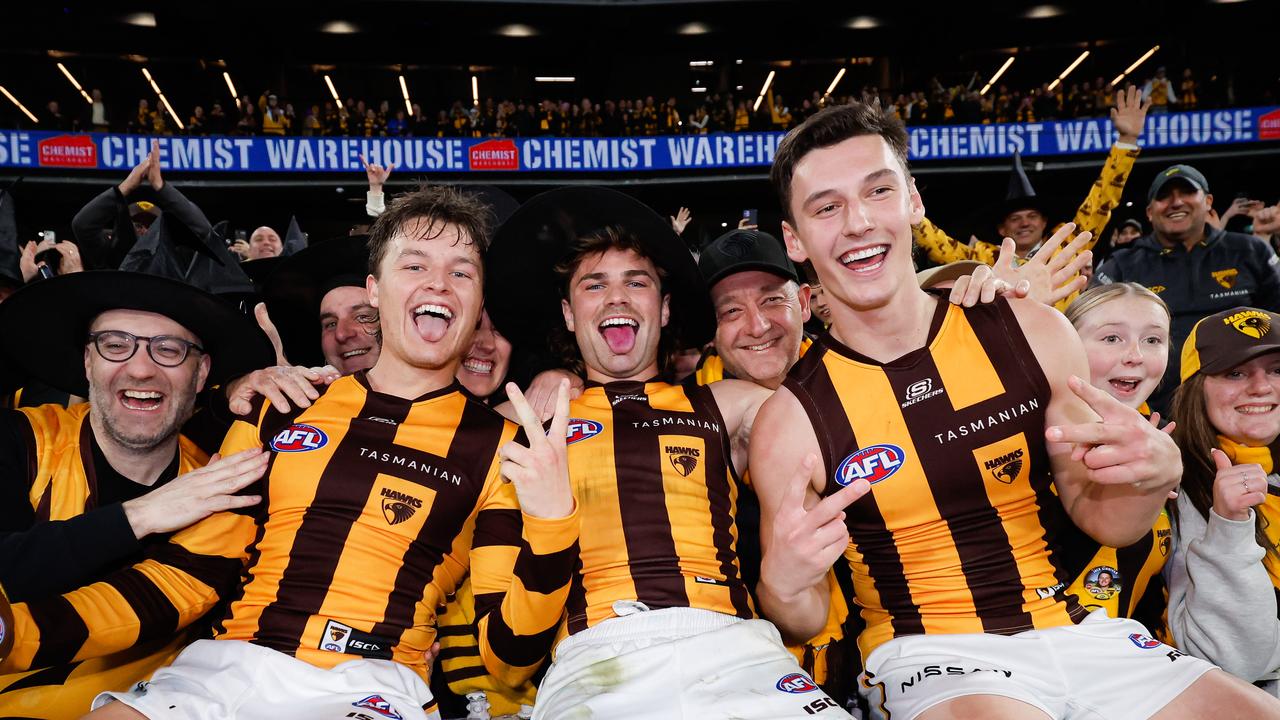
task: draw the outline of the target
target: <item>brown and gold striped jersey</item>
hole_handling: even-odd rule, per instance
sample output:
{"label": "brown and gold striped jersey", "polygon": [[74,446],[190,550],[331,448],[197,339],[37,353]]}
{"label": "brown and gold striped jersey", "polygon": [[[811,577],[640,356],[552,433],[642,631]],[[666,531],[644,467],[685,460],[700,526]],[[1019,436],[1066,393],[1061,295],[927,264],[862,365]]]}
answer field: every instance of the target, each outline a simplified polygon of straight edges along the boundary
{"label": "brown and gold striped jersey", "polygon": [[223,445],[224,455],[261,443],[275,452],[264,480],[265,512],[258,516],[245,579],[216,637],[245,640],[287,653],[320,667],[331,667],[356,657],[395,659],[428,677],[424,654],[434,641],[436,609],[470,569],[475,595],[484,666],[503,681],[516,684],[531,675],[547,654],[561,620],[571,572],[577,560],[578,515],[550,521],[521,515],[513,486],[500,479],[497,449],[515,437],[517,428],[454,384],[410,401],[373,391],[362,373],[336,380],[310,408],[282,415],[264,406],[254,423],[236,422]]}
{"label": "brown and gold striped jersey", "polygon": [[694,607],[746,618],[755,616],[748,591],[742,580],[736,554],[737,528],[734,520],[740,487],[729,462],[728,431],[708,387],[676,386],[659,382],[615,382],[604,385],[591,384],[571,405],[567,447],[570,474],[581,517],[581,558],[568,598],[567,634],[575,633],[615,616],[614,602],[638,601],[651,608]]}
{"label": "brown and gold striped jersey", "polygon": [[1052,476],[1042,434],[1051,389],[1007,302],[999,297],[993,304],[964,309],[939,299],[926,346],[887,363],[878,363],[824,335],[792,370],[785,384],[805,408],[818,439],[827,479],[826,495],[859,478],[872,482],[871,491],[846,509],[851,541],[844,555],[851,569],[856,602],[867,625],[858,642],[864,657],[887,639],[910,634],[993,633],[1006,634],[1079,622],[1087,613],[1065,589],[1070,579],[1056,542],[1067,515],[1052,489]]}

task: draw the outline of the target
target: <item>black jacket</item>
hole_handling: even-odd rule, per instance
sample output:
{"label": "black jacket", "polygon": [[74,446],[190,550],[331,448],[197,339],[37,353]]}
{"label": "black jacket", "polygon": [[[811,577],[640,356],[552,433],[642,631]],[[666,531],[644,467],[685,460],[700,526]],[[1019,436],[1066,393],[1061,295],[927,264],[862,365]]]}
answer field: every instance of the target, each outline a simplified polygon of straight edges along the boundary
{"label": "black jacket", "polygon": [[1116,250],[1097,270],[1093,283],[1134,282],[1150,288],[1168,304],[1172,314],[1170,353],[1165,379],[1149,402],[1152,408],[1166,413],[1170,399],[1179,382],[1180,353],[1182,344],[1197,321],[1210,314],[1240,306],[1249,306],[1280,312],[1280,273],[1277,269],[1280,260],[1266,243],[1253,236],[1220,230],[1207,226],[1205,239],[1188,251],[1183,244],[1167,249],[1152,235],[1144,236],[1128,247]]}

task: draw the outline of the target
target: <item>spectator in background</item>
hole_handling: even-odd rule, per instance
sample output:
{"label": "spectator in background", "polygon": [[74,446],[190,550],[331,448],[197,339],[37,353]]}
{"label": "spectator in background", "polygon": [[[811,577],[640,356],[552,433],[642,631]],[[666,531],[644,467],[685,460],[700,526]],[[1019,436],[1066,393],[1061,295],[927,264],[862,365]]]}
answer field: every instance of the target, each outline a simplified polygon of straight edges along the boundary
{"label": "spectator in background", "polygon": [[1196,110],[1199,104],[1198,85],[1190,68],[1184,69],[1183,77],[1180,84],[1181,100],[1181,108],[1186,111]]}
{"label": "spectator in background", "polygon": [[187,134],[195,136],[207,135],[209,133],[203,108],[197,104],[194,108],[192,113],[187,122]]}
{"label": "spectator in background", "polygon": [[1166,68],[1162,66],[1156,69],[1155,75],[1145,83],[1142,89],[1142,96],[1144,100],[1150,99],[1153,114],[1169,113],[1170,106],[1177,103],[1178,99],[1174,92],[1172,82],[1166,77]]}
{"label": "spectator in background", "polygon": [[241,101],[240,116],[236,123],[235,127],[234,134],[247,136],[256,134],[259,127],[258,119],[255,110],[255,106],[249,102],[247,96]]}
{"label": "spectator in background", "polygon": [[256,260],[281,256],[283,249],[283,243],[278,233],[268,226],[261,226],[253,231],[247,242],[239,239],[228,248],[244,261]]}
{"label": "spectator in background", "polygon": [[733,121],[733,130],[736,132],[743,132],[748,130],[750,125],[750,113],[748,103],[744,100],[740,100],[734,112]]}
{"label": "spectator in background", "polygon": [[148,134],[152,131],[153,123],[153,114],[150,108],[149,102],[145,99],[140,99],[138,105],[135,115],[129,122],[127,128],[127,132],[138,134]]}
{"label": "spectator in background", "polygon": [[86,119],[82,126],[96,132],[110,132],[110,124],[108,112],[100,89],[95,88],[90,91],[91,100]]}
{"label": "spectator in background", "polygon": [[302,136],[321,136],[324,132],[324,127],[320,110],[319,105],[311,105],[302,124]]}
{"label": "spectator in background", "polygon": [[686,127],[690,134],[707,134],[710,117],[707,112],[705,105],[699,105],[690,116]]}
{"label": "spectator in background", "polygon": [[395,137],[407,135],[408,125],[404,110],[396,110],[392,118],[388,120],[386,130],[386,135]]}
{"label": "spectator in background", "polygon": [[278,97],[273,94],[267,97],[267,107],[262,111],[261,130],[263,135],[280,136],[285,135],[287,122],[283,110],[279,104]]}
{"label": "spectator in background", "polygon": [[58,101],[50,101],[47,105],[44,119],[43,120],[44,126],[60,131],[70,130],[70,120],[61,113]]}
{"label": "spectator in background", "polygon": [[1277,272],[1277,256],[1267,244],[1252,236],[1221,230],[1207,223],[1213,198],[1206,177],[1190,165],[1173,165],[1157,174],[1148,191],[1147,215],[1154,232],[1115,252],[1096,272],[1095,283],[1136,282],[1154,290],[1168,305],[1172,313],[1170,363],[1163,383],[1150,400],[1151,408],[1166,414],[1179,377],[1179,353],[1195,322],[1212,313],[1245,304],[1270,311],[1280,307],[1280,276]]}

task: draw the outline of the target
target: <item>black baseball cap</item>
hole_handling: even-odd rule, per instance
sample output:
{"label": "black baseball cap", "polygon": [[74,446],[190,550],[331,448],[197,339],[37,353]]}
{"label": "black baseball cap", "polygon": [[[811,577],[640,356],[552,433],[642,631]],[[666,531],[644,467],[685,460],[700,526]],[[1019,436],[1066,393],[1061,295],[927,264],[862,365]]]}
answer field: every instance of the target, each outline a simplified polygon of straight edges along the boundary
{"label": "black baseball cap", "polygon": [[728,275],[750,270],[762,270],[796,282],[801,282],[794,266],[788,258],[783,243],[770,234],[758,230],[746,229],[735,229],[720,236],[706,246],[699,256],[698,266],[708,289]]}
{"label": "black baseball cap", "polygon": [[1122,228],[1127,226],[1131,226],[1140,232],[1145,232],[1141,221],[1136,218],[1131,217],[1122,221],[1118,227]]}
{"label": "black baseball cap", "polygon": [[1148,191],[1148,202],[1155,200],[1165,185],[1174,181],[1184,181],[1196,189],[1206,193],[1210,192],[1209,183],[1202,173],[1190,165],[1182,164],[1177,164],[1169,167],[1157,174]]}
{"label": "black baseball cap", "polygon": [[1197,322],[1183,345],[1180,372],[1183,383],[1197,372],[1213,375],[1224,372],[1261,355],[1280,351],[1280,315],[1262,309],[1247,307],[1237,307],[1204,318]]}

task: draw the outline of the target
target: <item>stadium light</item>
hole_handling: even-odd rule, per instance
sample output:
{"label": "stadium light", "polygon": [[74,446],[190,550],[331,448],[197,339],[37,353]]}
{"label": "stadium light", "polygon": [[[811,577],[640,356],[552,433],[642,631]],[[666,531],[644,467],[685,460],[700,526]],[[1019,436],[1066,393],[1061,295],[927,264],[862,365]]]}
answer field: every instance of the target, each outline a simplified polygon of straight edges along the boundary
{"label": "stadium light", "polygon": [[1069,74],[1075,70],[1077,66],[1089,56],[1090,50],[1085,50],[1047,87],[1051,91],[1065,79]]}
{"label": "stadium light", "polygon": [[831,94],[846,73],[846,68],[841,67],[837,74],[828,87],[824,95],[831,95]]}
{"label": "stadium light", "polygon": [[768,75],[756,100],[753,106],[752,112],[756,112],[770,87],[777,71],[771,70]]}
{"label": "stadium light", "polygon": [[563,82],[567,83],[576,81],[576,77],[570,76],[535,76],[535,82]]}
{"label": "stadium light", "polygon": [[478,107],[479,106],[478,77],[472,74],[471,81],[473,104]]}
{"label": "stadium light", "polygon": [[148,70],[145,66],[142,69],[142,73],[155,92],[161,102],[167,110],[180,130],[185,130],[185,126],[174,110],[164,94]]}
{"label": "stadium light", "polygon": [[411,101],[405,78],[402,74],[399,77],[399,84],[402,91],[402,95],[406,108],[406,113],[411,116],[413,114]]}
{"label": "stadium light", "polygon": [[990,89],[1008,69],[1013,63],[1015,59],[1015,56],[1010,56],[999,69],[991,79],[985,84],[980,93],[980,95],[985,95]]}
{"label": "stadium light", "polygon": [[708,89],[705,87],[699,86],[697,87],[692,87],[690,92],[699,93],[705,93]]}
{"label": "stadium light", "polygon": [[334,101],[341,107],[341,102],[337,91],[329,75],[325,74],[323,78]]}
{"label": "stadium light", "polygon": [[10,101],[16,106],[34,123],[38,124],[39,120],[15,97],[3,86],[0,86],[0,92]]}
{"label": "stadium light", "polygon": [[1123,79],[1137,68],[1159,50],[1160,46],[1155,45],[1132,64],[1128,68],[1113,79],[1111,84],[1116,87]]}
{"label": "stadium light", "polygon": [[694,61],[690,61],[689,64],[690,67],[711,67],[714,65],[714,61],[708,60],[698,60]]}
{"label": "stadium light", "polygon": [[238,94],[228,71],[223,71],[223,77],[233,100],[236,104],[239,109],[240,101]]}
{"label": "stadium light", "polygon": [[65,66],[62,62],[58,62],[57,66],[68,80],[88,103],[92,105],[92,100],[79,83]]}

